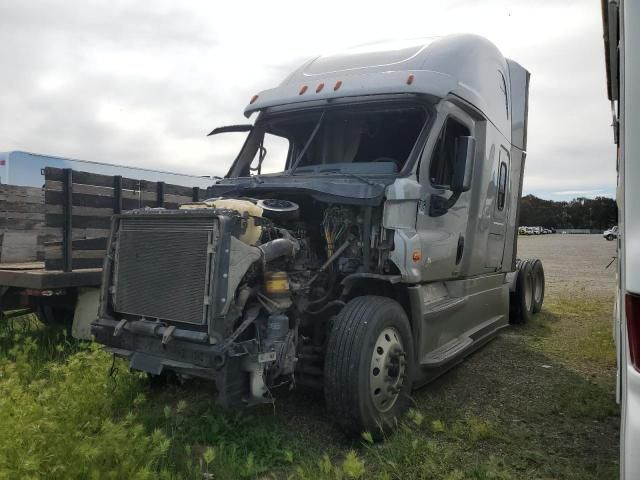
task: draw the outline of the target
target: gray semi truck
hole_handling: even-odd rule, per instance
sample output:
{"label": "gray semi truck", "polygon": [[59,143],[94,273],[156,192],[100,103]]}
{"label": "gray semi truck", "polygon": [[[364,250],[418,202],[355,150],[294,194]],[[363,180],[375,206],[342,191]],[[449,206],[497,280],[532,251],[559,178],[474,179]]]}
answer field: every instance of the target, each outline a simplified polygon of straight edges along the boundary
{"label": "gray semi truck", "polygon": [[277,385],[302,385],[323,390],[328,410],[348,434],[370,431],[377,439],[394,426],[410,404],[411,391],[439,375],[492,338],[511,322],[524,322],[542,307],[545,277],[539,260],[516,261],[517,224],[526,146],[529,73],[483,37],[458,35],[415,42],[369,45],[306,62],[277,87],[254,95],[245,110],[247,118],[257,114],[254,124],[221,127],[210,133],[247,132],[246,140],[225,178],[210,188],[208,201],[187,203],[177,210],[157,209],[134,210],[114,216],[104,265],[99,313],[91,328],[96,340],[137,369],[158,377],[168,372],[214,380],[221,404],[231,406],[272,402]]}

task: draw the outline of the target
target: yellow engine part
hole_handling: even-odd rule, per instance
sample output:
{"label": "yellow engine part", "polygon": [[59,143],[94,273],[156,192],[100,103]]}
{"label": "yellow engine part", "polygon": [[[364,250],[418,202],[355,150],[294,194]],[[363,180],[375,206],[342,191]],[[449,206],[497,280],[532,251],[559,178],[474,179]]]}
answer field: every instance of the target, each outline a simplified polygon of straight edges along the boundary
{"label": "yellow engine part", "polygon": [[242,215],[246,212],[249,216],[248,224],[246,231],[238,238],[243,242],[250,245],[255,245],[258,241],[262,232],[262,227],[255,224],[254,217],[262,217],[263,209],[250,201],[238,199],[213,199],[201,202],[195,202],[179,206],[180,209],[194,209],[213,208],[234,210]]}
{"label": "yellow engine part", "polygon": [[288,294],[290,290],[290,286],[288,280],[288,276],[286,272],[282,271],[280,272],[265,272],[264,276],[264,280],[265,292],[269,295],[277,295]]}

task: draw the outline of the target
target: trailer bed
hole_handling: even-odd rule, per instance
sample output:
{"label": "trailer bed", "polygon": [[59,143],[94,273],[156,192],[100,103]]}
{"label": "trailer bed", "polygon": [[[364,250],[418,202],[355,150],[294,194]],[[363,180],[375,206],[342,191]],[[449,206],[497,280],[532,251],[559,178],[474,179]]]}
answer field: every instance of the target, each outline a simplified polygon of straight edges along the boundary
{"label": "trailer bed", "polygon": [[43,289],[75,287],[84,287],[99,286],[101,282],[102,268],[97,268],[77,269],[70,272],[66,272],[61,270],[45,270],[44,262],[26,262],[22,263],[10,263],[0,264],[0,285],[8,287]]}

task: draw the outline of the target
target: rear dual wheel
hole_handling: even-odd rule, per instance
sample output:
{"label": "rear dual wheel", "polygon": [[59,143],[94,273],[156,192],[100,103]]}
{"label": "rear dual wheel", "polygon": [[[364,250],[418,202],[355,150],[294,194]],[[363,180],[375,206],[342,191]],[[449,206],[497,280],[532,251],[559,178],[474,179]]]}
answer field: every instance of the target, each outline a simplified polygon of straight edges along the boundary
{"label": "rear dual wheel", "polygon": [[539,259],[530,259],[518,262],[516,273],[516,286],[515,291],[510,294],[510,321],[514,324],[523,324],[528,322],[534,314],[540,312],[544,300],[545,286],[545,278],[542,263]]}
{"label": "rear dual wheel", "polygon": [[545,278],[544,271],[542,263],[540,259],[535,259],[532,266],[533,286],[533,314],[538,313],[541,311],[544,299],[545,289]]}
{"label": "rear dual wheel", "polygon": [[412,402],[410,398],[414,365],[413,341],[409,321],[401,305],[389,298],[376,296],[362,296],[351,300],[334,321],[325,356],[324,381],[325,401],[329,410],[346,433],[354,435],[367,431],[377,440],[382,439],[385,433],[393,429]]}

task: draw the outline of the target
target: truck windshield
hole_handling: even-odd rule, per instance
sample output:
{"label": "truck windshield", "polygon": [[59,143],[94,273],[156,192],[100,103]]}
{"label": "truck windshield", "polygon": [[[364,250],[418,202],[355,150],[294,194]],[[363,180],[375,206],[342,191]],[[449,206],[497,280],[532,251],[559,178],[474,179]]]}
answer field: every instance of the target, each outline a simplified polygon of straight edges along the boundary
{"label": "truck windshield", "polygon": [[[312,113],[281,115],[263,118],[258,122],[247,143],[247,150],[239,161],[251,167],[250,174],[264,174],[286,172],[297,174],[313,173],[376,174],[394,174],[401,171],[409,156],[427,119],[427,113],[423,108],[413,106],[359,107],[351,107]],[[250,173],[243,169],[242,176]]]}

